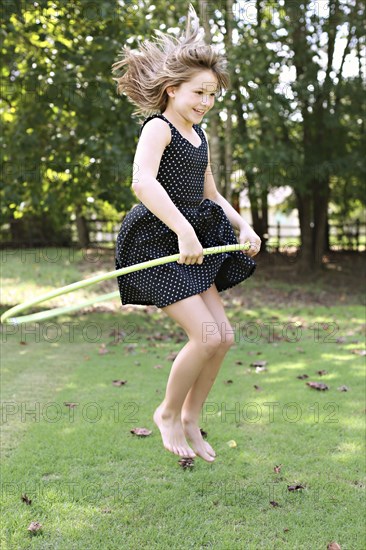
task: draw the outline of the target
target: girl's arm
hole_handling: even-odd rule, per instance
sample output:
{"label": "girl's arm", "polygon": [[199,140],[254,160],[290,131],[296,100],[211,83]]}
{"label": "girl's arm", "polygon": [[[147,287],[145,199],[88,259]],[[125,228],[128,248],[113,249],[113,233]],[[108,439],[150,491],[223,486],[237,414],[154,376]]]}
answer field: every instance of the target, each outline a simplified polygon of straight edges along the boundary
{"label": "girl's arm", "polygon": [[198,239],[193,227],[172,201],[166,191],[156,178],[163,153],[165,148],[171,141],[171,132],[169,126],[158,117],[146,123],[141,134],[138,142],[134,159],[134,169],[132,189],[139,200],[154,214],[173,231],[177,234],[180,254],[179,263],[203,263],[202,247]]}
{"label": "girl's arm", "polygon": [[158,217],[172,230],[178,234],[183,231],[187,230],[192,226],[174,204],[165,190],[156,178],[164,149],[169,144],[171,137],[170,129],[166,123],[160,119],[156,118],[148,122],[145,126],[140,136],[137,146],[133,163],[134,169],[132,184],[132,189],[139,200],[152,212]]}
{"label": "girl's arm", "polygon": [[203,130],[206,138],[208,150],[208,163],[205,174],[204,193],[204,197],[209,199],[215,202],[221,206],[233,227],[240,231],[239,243],[243,244],[249,240],[253,250],[249,251],[250,255],[254,255],[259,252],[261,240],[251,227],[218,191],[215,183],[211,169],[208,139],[205,131]]}

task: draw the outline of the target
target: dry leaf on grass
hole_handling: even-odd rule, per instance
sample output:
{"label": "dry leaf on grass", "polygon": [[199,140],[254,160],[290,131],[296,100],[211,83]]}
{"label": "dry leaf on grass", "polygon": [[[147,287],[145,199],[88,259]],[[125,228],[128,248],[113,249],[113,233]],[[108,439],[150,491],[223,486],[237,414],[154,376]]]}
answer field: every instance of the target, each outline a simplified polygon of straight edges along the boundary
{"label": "dry leaf on grass", "polygon": [[137,427],[139,428],[134,428],[130,430],[130,434],[131,433],[135,435],[144,437],[149,436],[152,432],[152,431],[145,428],[143,428]]}
{"label": "dry leaf on grass", "polygon": [[114,386],[121,386],[126,384],[127,382],[127,380],[113,380],[112,383]]}
{"label": "dry leaf on grass", "polygon": [[42,524],[36,521],[37,522],[31,522],[29,526],[28,527],[28,531],[32,532],[30,533],[35,533],[41,530],[42,530]]}
{"label": "dry leaf on grass", "polygon": [[289,492],[290,491],[296,491],[301,489],[305,489],[305,487],[299,484],[295,484],[297,485],[293,485],[287,486]]}
{"label": "dry leaf on grass", "polygon": [[98,351],[99,354],[102,355],[109,353],[109,350],[107,349],[105,344],[103,343],[102,342],[101,346]]}
{"label": "dry leaf on grass", "polygon": [[192,458],[186,457],[188,458],[182,457],[178,462],[180,466],[184,469],[190,469],[194,467],[194,459]]}
{"label": "dry leaf on grass", "polygon": [[257,366],[256,369],[256,373],[258,373],[263,372],[268,370],[267,367],[263,366],[264,367]]}
{"label": "dry leaf on grass", "polygon": [[366,350],[364,349],[355,349],[351,351],[353,352],[352,353],[357,355],[364,356],[366,355]]}
{"label": "dry leaf on grass", "polygon": [[27,505],[31,505],[32,501],[33,500],[29,499],[27,495],[25,494],[21,496],[21,500],[27,504]]}
{"label": "dry leaf on grass", "polygon": [[330,389],[329,388],[326,384],[317,382],[316,382],[307,382],[306,384],[311,388],[322,391]]}
{"label": "dry leaf on grass", "polygon": [[265,367],[263,366],[267,365],[267,361],[265,360],[257,360],[259,361],[255,361],[251,363],[250,364],[251,367]]}

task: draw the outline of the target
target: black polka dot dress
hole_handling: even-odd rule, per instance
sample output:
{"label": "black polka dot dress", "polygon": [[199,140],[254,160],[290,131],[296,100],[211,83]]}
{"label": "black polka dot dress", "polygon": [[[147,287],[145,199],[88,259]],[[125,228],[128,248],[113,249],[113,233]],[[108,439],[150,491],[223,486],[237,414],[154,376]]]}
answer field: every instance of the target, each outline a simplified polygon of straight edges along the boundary
{"label": "black polka dot dress", "polygon": [[[192,225],[203,248],[238,243],[233,228],[222,207],[213,201],[203,197],[204,187],[204,176],[208,161],[208,151],[205,136],[200,126],[196,124],[192,126],[201,139],[201,144],[198,148],[181,135],[174,125],[161,114],[155,114],[146,118],[141,127],[140,134],[145,124],[154,117],[159,117],[169,124],[172,136],[171,142],[165,149],[160,162],[157,179],[167,192],[175,205]],[[252,275],[256,267],[254,260],[242,251],[212,254],[204,256],[202,264],[187,265],[174,262],[141,270],[117,277],[122,305],[129,304],[155,305],[161,308],[193,295],[201,293],[215,284],[219,292],[234,286]],[[115,256],[115,265],[117,269],[161,257],[179,253],[178,236],[169,227],[140,202],[129,211],[122,223],[117,238]]]}

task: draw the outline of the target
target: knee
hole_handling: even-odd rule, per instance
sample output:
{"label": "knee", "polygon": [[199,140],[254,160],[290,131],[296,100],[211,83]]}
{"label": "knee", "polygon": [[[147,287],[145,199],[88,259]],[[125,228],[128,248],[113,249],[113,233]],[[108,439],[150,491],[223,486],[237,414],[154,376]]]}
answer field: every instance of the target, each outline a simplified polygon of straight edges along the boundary
{"label": "knee", "polygon": [[209,335],[203,339],[202,340],[200,344],[203,352],[206,357],[208,358],[213,356],[219,351],[223,344],[220,333],[217,333]]}
{"label": "knee", "polygon": [[206,336],[204,340],[202,340],[202,345],[204,349],[204,353],[209,357],[214,356],[217,352],[226,353],[234,343],[235,341],[234,333],[231,326],[226,325],[224,330]]}
{"label": "knee", "polygon": [[235,338],[233,328],[229,325],[225,325],[225,327],[221,334],[221,347],[222,349],[227,351],[232,347],[235,342]]}

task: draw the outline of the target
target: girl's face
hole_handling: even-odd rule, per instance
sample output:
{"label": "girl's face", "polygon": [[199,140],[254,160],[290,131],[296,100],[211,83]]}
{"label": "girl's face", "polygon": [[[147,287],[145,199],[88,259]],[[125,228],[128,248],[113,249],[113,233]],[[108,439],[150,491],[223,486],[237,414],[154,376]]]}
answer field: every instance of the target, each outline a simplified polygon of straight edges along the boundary
{"label": "girl's face", "polygon": [[166,90],[170,99],[170,106],[180,115],[188,121],[192,123],[196,123],[200,122],[205,113],[212,109],[215,101],[215,97],[217,93],[217,80],[214,74],[209,70],[199,72],[190,80],[177,87],[175,86],[168,87]]}

